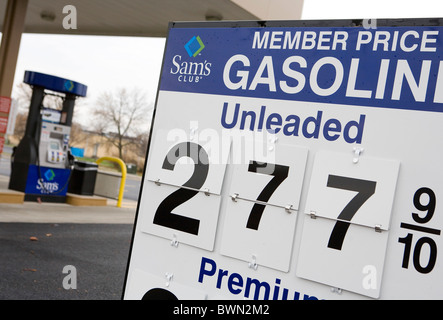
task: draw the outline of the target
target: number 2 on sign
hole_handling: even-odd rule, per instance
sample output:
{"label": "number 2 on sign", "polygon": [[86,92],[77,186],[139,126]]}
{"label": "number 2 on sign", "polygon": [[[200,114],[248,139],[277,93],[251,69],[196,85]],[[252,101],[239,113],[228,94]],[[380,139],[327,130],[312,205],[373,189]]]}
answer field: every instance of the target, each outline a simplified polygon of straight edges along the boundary
{"label": "number 2 on sign", "polygon": [[159,225],[188,233],[198,235],[200,223],[198,219],[178,215],[173,213],[172,210],[197,195],[200,189],[203,185],[207,177],[209,169],[209,164],[208,155],[204,148],[195,143],[188,142],[184,142],[176,145],[170,150],[166,156],[162,168],[168,170],[174,170],[176,162],[183,157],[190,157],[194,162],[194,171],[191,177],[183,186],[188,188],[181,188],[172,193],[161,202],[154,216],[153,223]]}

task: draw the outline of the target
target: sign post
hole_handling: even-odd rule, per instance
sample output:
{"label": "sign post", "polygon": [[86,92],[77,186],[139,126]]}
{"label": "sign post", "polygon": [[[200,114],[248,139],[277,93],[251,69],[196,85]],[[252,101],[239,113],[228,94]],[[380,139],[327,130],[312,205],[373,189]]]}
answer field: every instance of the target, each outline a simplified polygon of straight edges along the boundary
{"label": "sign post", "polygon": [[181,23],[170,23],[147,159],[128,266],[124,294],[124,299],[148,299],[166,297],[181,299],[367,299],[443,299],[441,258],[437,251],[443,244],[441,235],[443,186],[443,149],[439,147],[443,138],[443,19],[416,19],[412,20],[377,20],[376,28],[364,26],[363,21],[304,21]]}

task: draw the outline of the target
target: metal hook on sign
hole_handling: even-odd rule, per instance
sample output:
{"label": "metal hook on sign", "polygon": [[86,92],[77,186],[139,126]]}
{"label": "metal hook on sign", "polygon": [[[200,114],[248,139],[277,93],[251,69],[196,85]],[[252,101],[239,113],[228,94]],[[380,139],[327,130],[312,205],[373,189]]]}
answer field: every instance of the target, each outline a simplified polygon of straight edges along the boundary
{"label": "metal hook on sign", "polygon": [[364,150],[363,148],[354,147],[353,150],[354,155],[353,162],[355,164],[357,164],[359,162],[359,158],[361,154]]}
{"label": "metal hook on sign", "polygon": [[161,184],[160,179],[158,179],[155,181],[153,182],[158,186],[162,185]]}
{"label": "metal hook on sign", "polygon": [[249,268],[256,270],[257,270],[258,266],[257,262],[256,261],[256,256],[254,255],[252,255],[252,259],[251,262],[248,263]]}
{"label": "metal hook on sign", "polygon": [[278,137],[274,134],[270,136],[268,140],[269,142],[274,144],[278,141]]}
{"label": "metal hook on sign", "polygon": [[174,233],[173,238],[171,241],[171,246],[178,247],[179,243],[178,239],[177,241],[177,237]]}
{"label": "metal hook on sign", "polygon": [[337,287],[331,287],[331,292],[333,292],[339,294],[339,295],[342,294],[342,289]]}
{"label": "metal hook on sign", "polygon": [[285,211],[290,214],[292,211],[291,212],[292,206],[292,204],[287,204],[289,205],[285,206]]}
{"label": "metal hook on sign", "polygon": [[173,273],[170,273],[166,272],[165,275],[166,281],[167,279],[166,286],[167,287],[169,287],[170,283],[173,279]]}
{"label": "metal hook on sign", "polygon": [[238,193],[234,193],[234,194],[230,196],[232,200],[232,201],[237,202],[237,197],[240,195]]}
{"label": "metal hook on sign", "polygon": [[194,140],[194,138],[195,138],[197,134],[196,134],[198,130],[198,122],[196,121],[191,121],[190,134],[190,140]]}
{"label": "metal hook on sign", "polygon": [[271,136],[268,140],[268,141],[270,144],[268,148],[269,151],[273,151],[274,149],[274,145],[277,143],[278,139],[278,138],[275,134]]}

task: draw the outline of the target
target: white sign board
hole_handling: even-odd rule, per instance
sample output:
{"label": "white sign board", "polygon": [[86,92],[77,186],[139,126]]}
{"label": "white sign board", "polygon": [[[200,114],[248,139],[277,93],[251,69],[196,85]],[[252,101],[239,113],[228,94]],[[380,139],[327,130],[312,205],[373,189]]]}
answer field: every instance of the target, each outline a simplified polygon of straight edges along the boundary
{"label": "white sign board", "polygon": [[443,245],[440,227],[443,223],[440,201],[443,194],[443,149],[439,147],[443,138],[443,27],[421,20],[378,21],[376,30],[352,25],[348,21],[177,23],[170,25],[151,136],[124,291],[124,299],[285,299],[441,299],[443,270],[438,248]]}

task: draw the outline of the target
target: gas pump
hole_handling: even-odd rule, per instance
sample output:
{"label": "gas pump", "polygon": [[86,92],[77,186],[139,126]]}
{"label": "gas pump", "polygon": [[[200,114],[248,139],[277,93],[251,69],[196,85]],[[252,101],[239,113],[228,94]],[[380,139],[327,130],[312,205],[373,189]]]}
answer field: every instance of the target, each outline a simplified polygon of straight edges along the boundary
{"label": "gas pump", "polygon": [[[30,85],[33,89],[26,126],[25,134],[16,149],[11,160],[12,165],[9,185],[9,189],[25,192],[25,201],[34,201],[38,200],[52,202],[65,202],[73,161],[69,151],[69,140],[76,97],[86,97],[87,86],[80,83],[54,76],[36,72],[25,71],[24,82]],[[62,110],[57,110],[43,106],[43,100],[46,95],[56,95],[63,100]]]}

